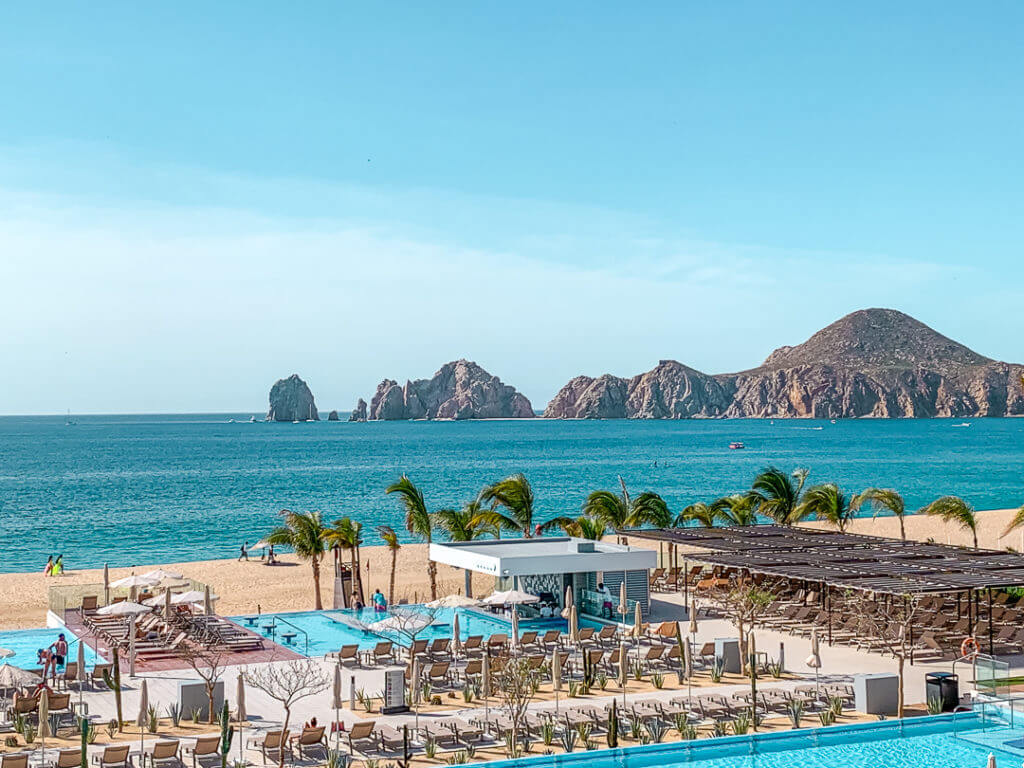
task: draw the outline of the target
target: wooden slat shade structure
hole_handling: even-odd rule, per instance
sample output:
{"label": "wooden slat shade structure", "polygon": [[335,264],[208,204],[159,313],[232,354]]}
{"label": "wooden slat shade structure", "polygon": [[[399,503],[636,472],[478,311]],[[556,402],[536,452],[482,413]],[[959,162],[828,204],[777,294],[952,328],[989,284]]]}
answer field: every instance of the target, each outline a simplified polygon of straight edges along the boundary
{"label": "wooden slat shade structure", "polygon": [[1006,551],[967,548],[805,528],[796,528],[772,525],[711,528],[630,529],[619,531],[621,535],[679,545],[681,557],[693,562],[745,570],[774,577],[822,583],[832,587],[896,595],[991,589],[1024,585],[1024,556]]}

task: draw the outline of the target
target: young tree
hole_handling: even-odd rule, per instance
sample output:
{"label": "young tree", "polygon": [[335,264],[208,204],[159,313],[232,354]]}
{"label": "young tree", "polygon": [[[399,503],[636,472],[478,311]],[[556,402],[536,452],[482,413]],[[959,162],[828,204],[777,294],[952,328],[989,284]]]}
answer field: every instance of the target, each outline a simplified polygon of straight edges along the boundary
{"label": "young tree", "polygon": [[[422,492],[404,473],[399,480],[386,488],[386,494],[398,494],[405,511],[405,521],[406,529],[412,534],[426,540],[428,547],[432,540],[432,522]],[[431,595],[432,600],[437,599],[437,572],[436,563],[428,558],[427,568],[430,581]]]}
{"label": "young tree", "polygon": [[492,689],[498,696],[507,712],[512,725],[511,732],[511,757],[515,758],[518,753],[519,736],[527,732],[526,717],[529,705],[535,695],[537,671],[531,669],[529,658],[522,656],[508,656],[503,658],[503,663],[498,670],[492,673]]}
{"label": "young tree", "polygon": [[[317,695],[329,687],[330,680],[315,661],[303,659],[286,662],[263,664],[244,672],[244,678],[247,684],[263,692],[282,705],[284,712],[282,731],[288,731],[291,710],[295,703],[304,698]],[[285,751],[282,747],[279,751],[279,766],[283,768]]]}
{"label": "young tree", "polygon": [[922,612],[923,597],[918,594],[890,595],[875,595],[855,590],[848,590],[842,594],[838,604],[844,615],[855,620],[854,630],[876,647],[896,658],[898,678],[898,717],[904,717],[904,700],[905,663],[912,651],[913,625]]}
{"label": "young tree", "polygon": [[388,603],[392,604],[394,600],[394,592],[396,575],[397,557],[398,552],[401,547],[396,533],[392,527],[385,525],[381,525],[376,527],[376,532],[385,543],[391,554],[391,567],[389,580]]}
{"label": "young tree", "polygon": [[955,496],[946,496],[935,500],[921,510],[924,514],[941,517],[947,523],[953,522],[972,534],[973,548],[978,549],[977,526],[978,522],[975,510],[964,500]]}
{"label": "young tree", "polygon": [[740,651],[744,673],[749,675],[748,640],[750,632],[762,622],[769,607],[778,599],[777,586],[769,581],[759,585],[748,579],[732,583],[728,586],[717,587],[712,590],[711,597],[717,604],[722,612],[737,628],[739,637]]}
{"label": "young tree", "polygon": [[217,683],[220,679],[224,671],[224,652],[216,647],[190,643],[181,647],[180,655],[199,677],[203,681],[208,700],[208,723],[212,725],[215,721],[215,710],[214,695]]}
{"label": "young tree", "polygon": [[883,509],[892,513],[898,520],[901,540],[906,540],[904,517],[906,512],[904,500],[898,492],[892,489],[876,488],[872,487],[861,492],[851,501],[850,508],[852,512],[859,511],[863,505],[868,504],[873,508],[875,517]]}
{"label": "young tree", "polygon": [[294,512],[285,509],[281,513],[285,523],[274,530],[265,538],[268,543],[276,545],[285,545],[291,547],[299,558],[309,561],[312,569],[314,586],[314,610],[322,610],[322,602],[320,586],[320,563],[327,550],[325,536],[327,529],[319,512]]}

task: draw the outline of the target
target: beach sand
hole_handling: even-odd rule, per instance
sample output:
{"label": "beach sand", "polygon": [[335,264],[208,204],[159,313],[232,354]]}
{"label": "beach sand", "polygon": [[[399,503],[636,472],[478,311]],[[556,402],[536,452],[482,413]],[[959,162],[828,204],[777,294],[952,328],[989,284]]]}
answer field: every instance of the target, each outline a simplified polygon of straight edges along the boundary
{"label": "beach sand", "polygon": [[[308,610],[313,608],[311,567],[289,555],[281,555],[282,566],[265,566],[257,559],[241,563],[233,559],[150,565],[133,568],[110,568],[112,581],[134,572],[140,574],[157,567],[164,567],[209,585],[220,598],[216,609],[223,615],[236,615],[245,613]],[[102,570],[73,571],[58,578],[49,578],[40,573],[0,574],[0,630],[43,627],[46,623],[47,589],[53,585],[102,584]],[[404,544],[398,554],[395,597],[412,601],[430,598],[425,544]],[[1024,532],[1016,531],[1003,538],[998,538],[1016,510],[993,510],[980,513],[979,545],[986,548],[1003,549],[1009,546],[1024,552]],[[909,516],[905,520],[908,538],[969,546],[971,542],[969,533],[931,517]],[[377,587],[387,594],[391,555],[386,547],[362,547],[363,577],[368,596]],[[859,518],[850,527],[850,532],[898,537],[898,524],[896,518]],[[438,565],[439,595],[461,592],[464,584],[463,572],[444,565]],[[322,570],[322,594],[325,607],[331,607],[333,588],[329,560]],[[473,583],[474,595],[486,595],[493,589],[493,577],[476,574]],[[632,539],[631,544],[657,549],[657,543]]]}

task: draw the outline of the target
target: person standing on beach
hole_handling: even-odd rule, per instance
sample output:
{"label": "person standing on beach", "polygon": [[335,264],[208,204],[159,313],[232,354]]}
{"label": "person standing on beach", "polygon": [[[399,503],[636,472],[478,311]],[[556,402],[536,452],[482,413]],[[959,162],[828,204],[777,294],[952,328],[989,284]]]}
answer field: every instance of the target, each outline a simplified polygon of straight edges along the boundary
{"label": "person standing on beach", "polygon": [[240,548],[240,555],[237,561],[241,561],[243,560],[248,561],[248,543],[246,540]]}
{"label": "person standing on beach", "polygon": [[61,552],[58,556],[55,562],[51,571],[51,575],[62,575],[64,567],[63,566],[63,555]]}
{"label": "person standing on beach", "polygon": [[48,559],[44,568],[44,575],[48,576],[52,575],[53,563],[54,559],[52,553],[48,558]]}

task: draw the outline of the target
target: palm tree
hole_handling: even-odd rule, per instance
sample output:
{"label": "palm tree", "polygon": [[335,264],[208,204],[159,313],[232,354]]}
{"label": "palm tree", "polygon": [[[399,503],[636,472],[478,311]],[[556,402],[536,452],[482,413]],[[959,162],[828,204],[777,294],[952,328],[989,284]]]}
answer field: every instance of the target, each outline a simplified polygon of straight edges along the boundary
{"label": "palm tree", "polygon": [[1004,531],[1000,536],[1000,538],[1004,537],[1012,531],[1018,528],[1024,527],[1024,505],[1021,508],[1017,510],[1014,516]]}
{"label": "palm tree", "polygon": [[750,493],[740,493],[717,499],[711,506],[718,511],[720,519],[733,526],[750,526],[758,524],[758,509],[759,499]]}
{"label": "palm tree", "polygon": [[714,527],[715,523],[721,517],[721,510],[714,503],[708,504],[701,502],[696,502],[683,509],[674,522],[674,526],[681,526],[689,524],[691,522],[696,522],[705,527],[709,528]]}
{"label": "palm tree", "polygon": [[290,546],[300,559],[309,560],[312,568],[314,587],[314,610],[323,610],[320,588],[320,562],[327,549],[325,536],[327,529],[323,523],[320,512],[294,512],[282,509],[283,524],[272,531],[265,539],[269,544]]}
{"label": "palm tree", "polygon": [[498,536],[498,531],[497,527],[481,519],[482,514],[488,511],[483,506],[479,498],[464,504],[461,509],[446,508],[439,510],[433,514],[433,518],[439,527],[445,531],[451,541],[462,542],[476,540],[487,535]]}
{"label": "palm tree", "polygon": [[[480,502],[492,504],[491,509],[481,511],[474,520],[491,525],[499,529],[520,532],[527,538],[533,536],[533,512],[534,496],[529,482],[523,473],[517,473],[484,488],[480,496]],[[507,514],[498,511],[499,506],[507,510]]]}
{"label": "palm tree", "polygon": [[541,525],[542,532],[560,529],[567,535],[579,538],[594,540],[602,540],[607,530],[604,521],[597,517],[588,514],[584,514],[576,517],[562,516],[551,519]]}
{"label": "palm tree", "polygon": [[361,580],[361,563],[359,546],[363,543],[362,534],[362,522],[353,521],[349,516],[334,521],[332,527],[326,531],[325,536],[326,542],[333,547],[341,549],[347,549],[350,553],[351,558],[352,588],[363,596],[363,586]]}
{"label": "palm tree", "polygon": [[904,517],[906,513],[904,500],[898,492],[892,489],[876,488],[872,487],[863,491],[852,499],[850,506],[851,511],[857,512],[865,504],[870,504],[874,511],[875,518],[880,510],[889,510],[898,520],[901,540],[906,540]]}
{"label": "palm tree", "polygon": [[[398,494],[405,511],[405,526],[410,533],[425,540],[429,546],[432,540],[432,528],[430,515],[426,507],[425,500],[422,493],[418,488],[404,473],[398,481],[387,487],[386,494]],[[428,558],[427,568],[430,580],[431,600],[437,600],[436,563]]]}
{"label": "palm tree", "polygon": [[920,511],[924,514],[941,517],[947,523],[952,522],[957,523],[962,529],[971,531],[974,548],[978,549],[977,528],[978,521],[975,510],[964,500],[955,496],[944,496],[930,503]]}
{"label": "palm tree", "polygon": [[[624,528],[641,526],[646,523],[657,525],[671,519],[671,515],[665,502],[658,494],[646,491],[635,498],[631,498],[621,477],[619,477],[621,493],[617,494],[610,491],[601,490],[592,492],[585,501],[582,508],[583,514],[602,521],[606,527],[618,531]],[[620,543],[628,544],[627,537],[616,534]]]}
{"label": "palm tree", "polygon": [[853,516],[847,496],[833,483],[825,483],[811,488],[804,493],[800,504],[793,513],[796,520],[802,520],[810,517],[830,523],[837,528],[840,532],[844,532]]}
{"label": "palm tree", "polygon": [[401,546],[396,533],[392,527],[385,525],[380,525],[375,528],[378,535],[385,543],[391,553],[391,568],[389,582],[388,603],[393,605],[394,599],[394,590],[396,574],[397,556],[399,550]]}
{"label": "palm tree", "polygon": [[758,512],[771,518],[778,525],[791,525],[798,521],[795,512],[799,505],[803,489],[809,470],[797,468],[790,476],[775,467],[769,467],[758,474],[753,482],[751,492],[757,500]]}

